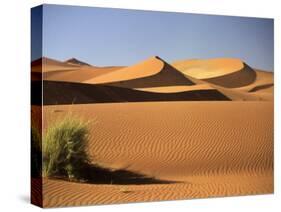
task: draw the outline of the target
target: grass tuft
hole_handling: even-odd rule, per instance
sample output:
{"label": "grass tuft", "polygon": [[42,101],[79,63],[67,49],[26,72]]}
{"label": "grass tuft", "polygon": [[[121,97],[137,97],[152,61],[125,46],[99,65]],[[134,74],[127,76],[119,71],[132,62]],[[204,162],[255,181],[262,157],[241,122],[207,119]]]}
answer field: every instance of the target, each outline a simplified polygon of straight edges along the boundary
{"label": "grass tuft", "polygon": [[85,165],[89,163],[89,160],[86,152],[86,148],[89,138],[88,127],[88,123],[76,118],[71,115],[67,115],[65,118],[60,121],[58,121],[48,128],[43,138],[43,177],[66,177],[72,181],[78,181],[83,180],[83,169]]}

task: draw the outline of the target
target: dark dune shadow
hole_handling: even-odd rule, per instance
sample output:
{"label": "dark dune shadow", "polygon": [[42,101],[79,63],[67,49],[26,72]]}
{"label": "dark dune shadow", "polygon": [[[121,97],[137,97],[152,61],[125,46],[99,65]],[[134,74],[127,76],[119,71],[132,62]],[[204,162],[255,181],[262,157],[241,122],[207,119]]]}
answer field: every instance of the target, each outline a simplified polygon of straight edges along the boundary
{"label": "dark dune shadow", "polygon": [[204,79],[204,81],[217,85],[228,88],[235,88],[245,86],[255,82],[256,78],[256,72],[250,67],[247,64],[243,63],[244,67],[240,70],[236,72],[221,76],[212,78]]}
{"label": "dark dune shadow", "polygon": [[[90,164],[86,164],[82,167],[80,171],[82,178],[82,180],[77,182],[81,182],[95,184],[106,184],[127,185],[132,185],[153,184],[168,184],[177,182],[175,181],[170,181],[157,179],[153,177],[146,176],[141,174],[126,170],[112,170],[94,165]],[[64,177],[55,177],[55,178],[64,180],[68,180],[68,178]]]}
{"label": "dark dune shadow", "polygon": [[[47,81],[43,81],[43,88],[44,92],[43,97],[43,104],[46,105],[69,104],[79,104],[102,103],[134,102],[142,102],[165,101],[226,101],[231,100],[217,90],[199,90],[189,91],[174,93],[158,93],[142,91],[126,88],[109,86],[67,82]],[[41,82],[34,81],[31,86],[33,91],[31,100],[35,100],[31,103],[35,105],[41,104],[40,98],[42,94],[41,91]]]}
{"label": "dark dune shadow", "polygon": [[164,64],[164,66],[160,72],[152,76],[150,76],[134,79],[128,80],[109,83],[104,83],[104,85],[120,87],[131,88],[141,88],[154,87],[169,86],[190,85],[194,85],[195,83],[189,79],[182,73],[170,65],[160,58],[156,56],[157,59],[162,61]]}
{"label": "dark dune shadow", "polygon": [[248,91],[250,92],[254,92],[265,89],[272,87],[274,84],[272,83],[268,84],[266,84],[257,86],[253,88],[250,90]]}

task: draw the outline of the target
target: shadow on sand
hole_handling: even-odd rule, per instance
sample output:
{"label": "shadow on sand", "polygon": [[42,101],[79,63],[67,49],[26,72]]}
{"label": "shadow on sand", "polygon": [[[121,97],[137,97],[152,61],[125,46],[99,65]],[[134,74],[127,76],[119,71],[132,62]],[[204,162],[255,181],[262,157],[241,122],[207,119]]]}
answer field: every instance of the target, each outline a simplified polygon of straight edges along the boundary
{"label": "shadow on sand", "polygon": [[[81,171],[82,175],[82,180],[76,180],[73,182],[79,182],[95,184],[105,184],[126,185],[132,185],[153,184],[164,184],[177,183],[174,181],[162,180],[151,177],[137,173],[121,169],[119,170],[113,170],[95,165],[90,164],[86,164]],[[53,177],[56,179],[66,180],[68,181],[70,180],[66,177]]]}

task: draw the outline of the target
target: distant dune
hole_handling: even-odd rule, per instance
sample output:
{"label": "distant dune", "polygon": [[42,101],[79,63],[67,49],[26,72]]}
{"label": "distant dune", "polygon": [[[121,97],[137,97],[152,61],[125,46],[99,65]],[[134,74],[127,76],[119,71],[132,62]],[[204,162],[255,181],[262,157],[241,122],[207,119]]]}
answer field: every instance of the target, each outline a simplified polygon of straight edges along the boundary
{"label": "distant dune", "polygon": [[92,66],[90,64],[86,63],[75,58],[73,58],[66,60],[65,63],[70,64],[78,65],[82,66],[86,65],[84,66]]}
{"label": "distant dune", "polygon": [[119,66],[115,66],[103,67],[92,66],[84,62],[74,58],[68,60],[64,62],[59,61],[49,58],[43,57],[31,63],[32,72],[31,75],[33,80],[42,80],[40,79],[57,81],[74,82],[82,82],[98,76],[104,74],[108,73],[124,67]]}
{"label": "distant dune", "polygon": [[77,82],[82,83],[82,82],[91,78],[96,77],[100,75],[106,74],[114,71],[120,69],[120,67],[99,67],[83,66],[76,70],[68,71],[58,71],[54,72],[44,73],[44,80],[60,81],[67,82]]}
{"label": "distant dune", "polygon": [[[172,66],[159,57],[155,56],[142,62],[128,67],[116,66],[101,67],[93,66],[74,58],[68,60],[63,62],[48,58],[44,58],[32,62],[32,72],[31,76],[32,80],[42,80],[68,82],[72,82],[84,84],[95,84],[104,85],[112,87],[121,87],[141,91],[156,93],[173,93],[188,92],[198,93],[197,90],[209,90],[213,93],[219,93],[234,101],[271,101],[273,98],[273,73],[254,69],[239,59],[223,58],[204,60],[185,60],[174,62]],[[44,63],[43,75],[38,72],[39,68]],[[193,96],[190,100],[194,99]]]}
{"label": "distant dune", "polygon": [[70,70],[74,70],[79,68],[79,65],[73,64],[69,64],[53,59],[45,57],[43,57],[31,62],[31,71],[34,72],[44,72],[42,73],[55,71]]}
{"label": "distant dune", "polygon": [[41,58],[40,58],[31,62],[31,79],[32,81],[41,80],[43,79],[43,75],[47,73],[56,72],[67,71],[76,70],[80,67],[79,66],[72,64],[67,64],[63,62],[56,60],[44,57],[43,57]]}

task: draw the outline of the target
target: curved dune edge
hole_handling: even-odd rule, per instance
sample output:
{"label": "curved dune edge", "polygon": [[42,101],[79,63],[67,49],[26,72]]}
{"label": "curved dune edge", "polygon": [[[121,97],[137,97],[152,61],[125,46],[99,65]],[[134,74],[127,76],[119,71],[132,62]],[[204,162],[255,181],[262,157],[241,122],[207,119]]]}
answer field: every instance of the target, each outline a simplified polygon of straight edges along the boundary
{"label": "curved dune edge", "polygon": [[151,57],[151,58],[135,65],[127,67],[124,68],[111,73],[106,74],[89,80],[84,81],[84,83],[90,83],[88,84],[95,83],[93,84],[106,83],[115,82],[128,80],[145,77],[153,75],[159,73],[164,66],[164,62],[159,59],[156,57]]}
{"label": "curved dune edge", "polygon": [[234,88],[243,87],[252,84],[256,79],[256,72],[250,67],[245,63],[238,59],[226,58],[215,58],[217,59],[197,60],[189,60],[179,61],[172,64],[179,70],[186,75],[198,79],[203,80],[210,83],[222,86],[228,88]]}
{"label": "curved dune edge", "polygon": [[263,73],[267,75],[265,79],[262,72],[262,74],[256,71],[258,76],[255,82],[251,84],[244,87],[234,88],[228,88],[221,86],[202,80],[189,77],[196,85],[194,86],[188,86],[187,85],[186,90],[191,89],[197,87],[198,89],[201,87],[205,87],[211,89],[209,90],[214,89],[226,96],[233,101],[273,101],[274,98],[273,93],[273,86],[269,88],[260,90],[256,92],[250,92],[250,91],[258,86],[259,87],[265,85],[262,83],[272,82],[273,78],[271,74],[269,73]]}
{"label": "curved dune edge", "polygon": [[274,95],[273,97],[273,93],[269,93],[257,92],[253,93],[237,90],[230,89],[214,85],[211,86],[216,89],[232,100],[235,101],[273,101]]}
{"label": "curved dune edge", "polygon": [[228,88],[233,88],[242,87],[254,83],[256,79],[256,72],[246,64],[244,62],[244,67],[238,71],[234,72],[221,76],[212,78],[204,79],[203,80],[213,84],[219,85]]}
{"label": "curved dune edge", "polygon": [[[254,82],[248,85],[240,87],[234,88],[228,88],[208,82],[207,83],[212,87],[216,89],[231,99],[235,101],[273,101],[274,99],[274,86],[273,73],[258,70],[254,70],[256,74],[256,78]],[[201,82],[197,79],[197,83]]]}
{"label": "curved dune edge", "polygon": [[213,59],[200,59],[182,60],[173,62],[172,65],[179,70],[185,74],[193,77],[199,79],[204,79],[217,77],[232,73],[237,71],[243,68],[243,63],[241,60],[233,58],[215,58]]}
{"label": "curved dune edge", "polygon": [[140,88],[136,88],[133,90],[138,90],[142,91],[158,93],[175,93],[188,91],[199,90],[209,90],[207,89],[213,90],[214,88],[207,84],[199,84],[201,85],[183,86],[166,86],[156,87]]}
{"label": "curved dune edge", "polygon": [[269,84],[273,84],[274,87],[274,74],[275,73],[266,71],[255,69],[254,70],[256,73],[256,78],[255,82],[249,85],[244,86],[234,89],[237,90],[242,91],[249,92],[253,89],[258,86],[261,86]]}
{"label": "curved dune edge", "polygon": [[256,92],[261,91],[272,92],[273,90],[273,86],[274,84],[272,83],[268,83],[270,84],[265,84],[256,86],[252,88],[249,92]]}
{"label": "curved dune edge", "polygon": [[152,87],[173,86],[180,86],[195,85],[195,84],[190,77],[183,74],[176,69],[172,66],[158,57],[156,57],[157,59],[162,61],[164,65],[163,66],[161,70],[157,73],[153,75],[145,77],[130,79],[132,80],[119,81],[117,82],[105,83],[105,85],[128,88],[143,88]]}

